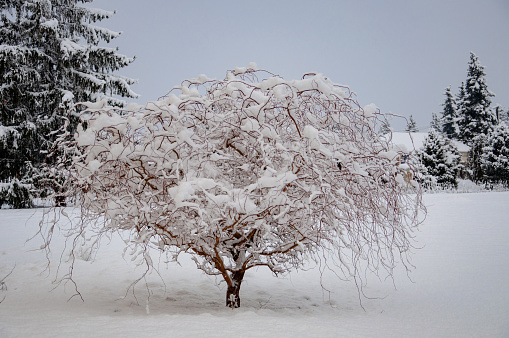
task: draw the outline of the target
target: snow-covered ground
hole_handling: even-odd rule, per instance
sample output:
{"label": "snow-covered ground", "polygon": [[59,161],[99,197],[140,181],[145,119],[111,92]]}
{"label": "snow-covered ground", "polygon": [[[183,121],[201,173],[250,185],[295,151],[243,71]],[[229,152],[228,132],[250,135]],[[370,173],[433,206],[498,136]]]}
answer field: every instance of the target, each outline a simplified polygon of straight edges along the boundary
{"label": "snow-covered ground", "polygon": [[[49,273],[44,270],[46,263],[43,251],[32,251],[42,245],[39,239],[24,243],[35,233],[42,210],[0,210],[0,281],[15,267],[14,272],[3,281],[0,299],[5,298],[0,305],[0,337],[90,337],[209,337],[213,336],[230,337],[379,337],[509,337],[509,192],[461,194],[432,194],[424,196],[429,215],[416,236],[417,244],[413,259],[416,268],[408,278],[403,270],[396,271],[396,291],[391,280],[380,281],[368,275],[370,282],[364,290],[369,299],[363,298],[361,308],[355,284],[340,281],[326,274],[321,279],[318,269],[296,272],[284,278],[276,278],[264,269],[248,272],[241,291],[242,308],[234,310],[224,308],[225,286],[214,279],[201,273],[187,257],[183,257],[180,265],[164,263],[164,256],[159,261],[159,275],[153,273],[135,287],[135,293],[125,293],[131,282],[140,276],[144,267],[136,267],[127,256],[123,259],[121,242],[115,238],[96,252],[94,261],[89,259],[85,249],[73,272],[84,302],[78,296],[68,300],[75,292],[71,284],[54,289],[55,264]],[[52,256],[57,262],[59,252],[56,246]],[[331,292],[322,291],[320,280]]]}

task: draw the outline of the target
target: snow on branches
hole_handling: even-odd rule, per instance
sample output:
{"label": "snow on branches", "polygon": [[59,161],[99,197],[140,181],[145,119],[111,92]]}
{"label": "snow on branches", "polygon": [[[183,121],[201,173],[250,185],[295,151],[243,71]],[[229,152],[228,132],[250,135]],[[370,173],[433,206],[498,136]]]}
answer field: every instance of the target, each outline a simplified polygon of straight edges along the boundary
{"label": "snow on branches", "polygon": [[406,183],[398,167],[398,154],[375,132],[375,126],[382,116],[374,105],[361,108],[347,87],[339,86],[320,74],[306,74],[301,80],[289,81],[251,66],[227,72],[225,80],[212,80],[203,75],[184,82],[159,101],[147,103],[145,107],[133,105],[123,109],[87,102],[76,134],[61,138],[60,147],[65,149],[71,164],[66,185],[67,196],[76,195],[82,214],[81,221],[70,231],[77,236],[89,232],[99,235],[124,230],[132,234],[131,243],[151,267],[147,248],[154,247],[173,254],[175,259],[182,251],[193,255],[198,267],[208,274],[222,276],[228,286],[226,303],[231,307],[240,307],[239,289],[245,272],[252,267],[266,266],[277,275],[302,266],[304,261],[327,252],[333,254],[337,266],[348,279],[358,277],[362,260],[373,270],[385,269],[391,275],[396,260],[407,262],[413,231],[418,222],[418,212],[422,210],[420,186],[415,182]]}

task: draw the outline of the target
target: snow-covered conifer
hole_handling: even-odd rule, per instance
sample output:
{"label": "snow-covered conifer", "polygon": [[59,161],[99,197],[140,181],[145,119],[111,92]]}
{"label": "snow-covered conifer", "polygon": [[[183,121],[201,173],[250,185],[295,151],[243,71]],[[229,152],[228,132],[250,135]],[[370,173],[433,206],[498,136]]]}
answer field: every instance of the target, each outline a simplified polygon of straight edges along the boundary
{"label": "snow-covered conifer", "polygon": [[438,130],[442,130],[442,124],[441,120],[435,112],[433,112],[432,115],[432,119],[430,123],[430,128],[433,129]]}
{"label": "snow-covered conifer", "polygon": [[419,130],[417,126],[417,124],[413,117],[413,115],[410,115],[407,126],[405,130],[408,132],[418,132]]}
{"label": "snow-covered conifer", "polygon": [[[11,182],[18,180],[23,183],[19,186],[33,189],[41,163],[48,159],[45,151],[49,150],[55,138],[51,133],[62,125],[61,117],[74,102],[106,99],[110,104],[123,105],[118,96],[135,97],[136,95],[130,88],[134,80],[113,73],[130,64],[134,60],[118,53],[116,48],[99,46],[100,41],[109,42],[121,34],[98,26],[96,22],[109,18],[114,12],[81,6],[77,4],[91,2],[91,0],[11,0],[2,2],[0,9],[0,165],[0,181]],[[32,203],[29,199],[20,204],[28,207]]]}
{"label": "snow-covered conifer", "polygon": [[491,98],[495,95],[488,90],[485,77],[484,67],[480,64],[476,55],[471,52],[464,92],[464,96],[461,103],[461,117],[459,120],[459,139],[467,144],[471,144],[474,137],[481,134],[487,135],[494,127],[496,123],[496,119],[492,110],[490,107],[491,103]]}
{"label": "snow-covered conifer", "polygon": [[390,133],[391,133],[392,129],[390,125],[390,122],[386,119],[385,121],[384,119],[380,125],[378,133],[381,135],[386,135]]}
{"label": "snow-covered conifer", "polygon": [[[211,275],[220,276],[226,282],[226,305],[232,307],[240,306],[240,290],[246,271],[256,267],[266,267],[277,275],[302,267],[303,262],[327,255],[328,268],[336,264],[338,274],[355,279],[367,268],[391,275],[396,261],[407,262],[413,229],[419,222],[419,212],[422,206],[420,186],[414,180],[406,181],[399,170],[398,155],[387,139],[374,130],[376,125],[385,119],[373,104],[361,108],[348,88],[336,84],[320,74],[306,74],[301,80],[289,81],[264,71],[260,71],[252,64],[228,72],[224,80],[211,80],[204,75],[185,81],[162,100],[137,108],[132,105],[125,110],[107,106],[99,108],[88,104],[76,133],[63,135],[61,141],[71,162],[65,190],[68,195],[76,194],[82,215],[66,235],[76,245],[83,236],[99,236],[124,231],[130,234],[129,251],[150,269],[153,265],[148,248],[154,247],[176,258],[183,252],[193,255],[198,268]],[[45,238],[49,240],[55,227],[50,218]]]}
{"label": "snow-covered conifer", "polygon": [[444,187],[457,187],[457,175],[460,168],[460,155],[457,149],[452,142],[437,131],[431,128],[424,142],[423,146],[419,150],[418,154],[425,169],[425,175],[432,176],[430,182],[435,182]]}
{"label": "snow-covered conifer", "polygon": [[488,136],[480,158],[481,168],[486,180],[493,183],[502,183],[509,186],[509,128],[505,123],[500,123]]}
{"label": "snow-covered conifer", "polygon": [[464,82],[462,82],[458,89],[458,93],[456,94],[455,103],[456,110],[455,111],[457,120],[458,134],[458,138],[459,140],[460,133],[460,129],[463,123],[464,118],[465,104],[465,86]]}
{"label": "snow-covered conifer", "polygon": [[467,163],[468,173],[472,181],[477,183],[482,182],[485,180],[483,169],[481,165],[481,159],[483,152],[485,146],[487,141],[487,135],[481,134],[476,136],[472,139],[470,149],[468,153],[468,158]]}
{"label": "snow-covered conifer", "polygon": [[444,93],[445,97],[445,101],[443,105],[443,109],[441,119],[441,129],[436,129],[442,131],[448,138],[453,139],[457,139],[459,130],[458,129],[458,119],[456,111],[454,98],[451,92],[451,88],[449,85]]}
{"label": "snow-covered conifer", "polygon": [[502,106],[498,105],[497,106],[495,109],[498,122],[499,123],[504,123],[509,126],[509,110],[504,110],[504,108]]}

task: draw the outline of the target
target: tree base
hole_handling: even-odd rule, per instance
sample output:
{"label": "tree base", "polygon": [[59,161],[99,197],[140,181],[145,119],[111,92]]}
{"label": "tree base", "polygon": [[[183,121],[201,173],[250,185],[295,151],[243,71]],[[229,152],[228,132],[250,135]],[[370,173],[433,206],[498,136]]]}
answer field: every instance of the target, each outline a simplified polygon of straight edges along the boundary
{"label": "tree base", "polygon": [[236,271],[232,273],[231,278],[231,284],[227,287],[226,302],[226,306],[232,308],[240,308],[240,289],[243,279],[245,271],[241,270],[242,271]]}
{"label": "tree base", "polygon": [[239,294],[240,288],[230,287],[228,287],[226,298],[226,306],[232,308],[239,308],[240,306],[240,298]]}

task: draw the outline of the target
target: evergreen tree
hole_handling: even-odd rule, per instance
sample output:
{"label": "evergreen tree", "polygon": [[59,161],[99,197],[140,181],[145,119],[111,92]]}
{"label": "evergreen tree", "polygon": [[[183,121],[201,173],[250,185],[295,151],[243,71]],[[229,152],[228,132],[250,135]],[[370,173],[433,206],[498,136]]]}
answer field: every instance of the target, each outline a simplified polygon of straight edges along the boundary
{"label": "evergreen tree", "polygon": [[[118,53],[116,48],[99,47],[101,41],[109,42],[120,35],[118,33],[93,24],[112,16],[114,12],[78,6],[78,3],[87,3],[93,0],[4,0],[0,6],[0,100],[1,104],[0,119],[0,181],[4,182],[4,195],[13,190],[11,185],[17,182],[18,186],[26,190],[36,188],[38,173],[55,138],[53,131],[58,130],[63,122],[62,117],[74,102],[106,100],[111,104],[120,105],[124,103],[118,96],[131,97],[137,96],[129,87],[136,81],[112,73],[130,64],[134,60]],[[15,205],[26,207],[31,205],[30,197]],[[29,196],[26,192],[18,196]]]}
{"label": "evergreen tree", "polygon": [[385,135],[391,132],[392,130],[389,121],[385,120],[384,120],[380,126],[378,133],[381,135]]}
{"label": "evergreen tree", "polygon": [[419,131],[417,127],[417,125],[412,115],[410,115],[409,120],[407,126],[405,130],[408,132],[417,132]]}
{"label": "evergreen tree", "polygon": [[485,147],[483,148],[483,152],[480,159],[481,168],[484,174],[484,178],[488,181],[495,183],[504,183],[506,186],[509,185],[509,127],[503,123],[500,123],[487,138]]}
{"label": "evergreen tree", "polygon": [[509,125],[509,110],[505,111],[504,110],[500,105],[497,105],[496,109],[495,107],[496,115],[498,123],[504,123],[507,125]]}
{"label": "evergreen tree", "polygon": [[460,155],[457,149],[450,140],[442,136],[438,131],[431,129],[428,134],[421,149],[418,151],[418,155],[425,170],[425,184],[429,184],[431,182],[435,182],[440,185],[447,187],[457,187],[457,177],[460,167]]}
{"label": "evergreen tree", "polygon": [[440,120],[436,113],[433,112],[432,115],[432,119],[430,123],[430,128],[433,129],[437,130],[441,130],[443,129],[441,119]]}
{"label": "evergreen tree", "polygon": [[458,140],[460,136],[460,129],[463,124],[465,107],[465,86],[464,82],[462,82],[458,89],[458,92],[455,100],[457,124],[458,132]]}
{"label": "evergreen tree", "polygon": [[479,62],[477,56],[473,53],[471,53],[464,93],[461,110],[462,115],[459,123],[459,139],[470,145],[475,136],[482,134],[488,135],[496,123],[496,119],[493,112],[490,107],[491,103],[491,97],[495,95],[489,91],[486,82],[484,68]]}
{"label": "evergreen tree", "polygon": [[486,144],[487,140],[487,136],[484,134],[480,134],[472,139],[467,161],[468,165],[468,171],[471,181],[478,183],[484,181],[484,174],[483,169],[481,166],[481,158],[483,153],[483,149]]}
{"label": "evergreen tree", "polygon": [[451,88],[449,85],[444,93],[445,97],[445,101],[443,105],[443,109],[441,119],[441,129],[436,129],[442,131],[448,138],[453,139],[458,139],[458,119],[457,117],[454,98],[451,92]]}
{"label": "evergreen tree", "polygon": [[504,122],[508,127],[509,125],[509,110],[506,111],[501,113],[500,116],[500,121]]}

